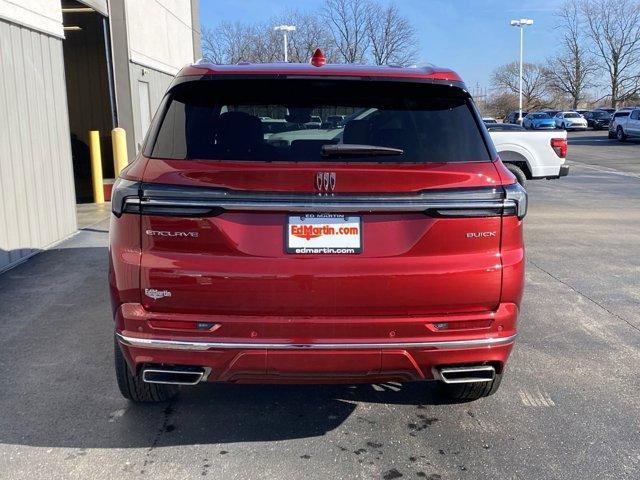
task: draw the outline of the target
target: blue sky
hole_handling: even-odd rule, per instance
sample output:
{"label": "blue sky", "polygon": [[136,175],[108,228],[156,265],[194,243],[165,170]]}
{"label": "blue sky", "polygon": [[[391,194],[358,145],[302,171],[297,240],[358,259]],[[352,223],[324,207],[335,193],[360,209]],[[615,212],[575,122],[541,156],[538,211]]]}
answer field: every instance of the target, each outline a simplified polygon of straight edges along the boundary
{"label": "blue sky", "polygon": [[[554,54],[559,34],[555,26],[555,11],[562,3],[557,0],[396,0],[395,3],[403,14],[411,20],[416,28],[420,44],[420,61],[453,68],[463,77],[469,88],[474,91],[477,83],[481,88],[488,87],[491,72],[496,66],[518,59],[519,53],[518,29],[509,25],[510,20],[524,17],[535,19],[535,24],[525,30],[525,61],[541,61]],[[262,21],[289,8],[297,8],[301,10],[312,10],[322,5],[322,0],[200,0],[201,20],[202,25],[214,26],[221,21]]]}

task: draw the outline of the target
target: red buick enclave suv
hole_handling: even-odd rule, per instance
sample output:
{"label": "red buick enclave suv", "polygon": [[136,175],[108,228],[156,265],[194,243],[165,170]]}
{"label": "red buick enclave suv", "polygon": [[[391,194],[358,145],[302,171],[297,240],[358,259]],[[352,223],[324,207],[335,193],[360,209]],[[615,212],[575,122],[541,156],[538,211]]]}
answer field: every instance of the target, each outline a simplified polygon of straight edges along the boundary
{"label": "red buick enclave suv", "polygon": [[312,64],[194,65],[183,68],[171,85],[152,124],[140,156],[121,175],[113,190],[110,235],[110,282],[115,328],[115,364],[121,394],[134,401],[159,401],[169,398],[177,387],[201,382],[314,383],[438,380],[447,394],[456,399],[474,399],[496,392],[514,341],[524,273],[522,221],[527,209],[527,194],[500,161],[469,94],[457,73],[444,69]]}

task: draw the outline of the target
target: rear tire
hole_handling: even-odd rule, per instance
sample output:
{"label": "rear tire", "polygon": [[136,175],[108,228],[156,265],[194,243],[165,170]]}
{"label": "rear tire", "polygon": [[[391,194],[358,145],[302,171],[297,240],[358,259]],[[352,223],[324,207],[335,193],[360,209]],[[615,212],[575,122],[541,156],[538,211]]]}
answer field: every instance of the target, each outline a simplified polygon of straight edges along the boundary
{"label": "rear tire", "polygon": [[525,187],[526,183],[527,180],[526,175],[522,169],[518,166],[514,164],[509,163],[505,163],[506,168],[515,176],[518,182],[521,186]]}
{"label": "rear tire", "polygon": [[501,383],[502,378],[502,374],[496,373],[494,380],[487,382],[482,382],[455,384],[446,384],[440,381],[442,393],[447,399],[455,401],[471,401],[492,395],[497,391]]}
{"label": "rear tire", "polygon": [[172,385],[156,384],[147,383],[143,382],[141,375],[132,375],[127,365],[117,341],[115,341],[114,345],[115,367],[118,386],[123,397],[134,402],[163,402],[172,398],[177,392],[177,387]]}

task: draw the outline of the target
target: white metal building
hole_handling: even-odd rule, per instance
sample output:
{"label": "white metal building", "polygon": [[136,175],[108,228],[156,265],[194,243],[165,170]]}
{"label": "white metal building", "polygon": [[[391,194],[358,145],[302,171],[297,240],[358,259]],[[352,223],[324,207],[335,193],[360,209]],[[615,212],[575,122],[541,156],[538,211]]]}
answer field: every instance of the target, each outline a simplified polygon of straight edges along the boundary
{"label": "white metal building", "polygon": [[87,139],[89,130],[100,130],[105,177],[113,176],[110,131],[115,126],[123,127],[127,133],[129,158],[136,155],[152,116],[172,78],[184,64],[192,62],[201,56],[197,0],[0,0],[0,271],[76,232],[76,202],[89,201],[91,189]]}

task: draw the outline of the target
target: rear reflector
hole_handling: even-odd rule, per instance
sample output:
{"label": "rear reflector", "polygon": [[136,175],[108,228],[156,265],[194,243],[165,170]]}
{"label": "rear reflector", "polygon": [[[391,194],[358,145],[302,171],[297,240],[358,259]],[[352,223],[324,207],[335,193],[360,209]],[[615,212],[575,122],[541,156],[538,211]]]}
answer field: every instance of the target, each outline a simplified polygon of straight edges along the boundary
{"label": "rear reflector", "polygon": [[220,324],[208,322],[182,321],[150,320],[148,323],[151,329],[181,331],[207,331],[212,332],[220,328]]}
{"label": "rear reflector", "polygon": [[483,319],[481,320],[467,320],[461,321],[439,322],[426,324],[428,329],[434,331],[449,331],[462,330],[485,329],[490,327],[493,323],[493,319]]}

